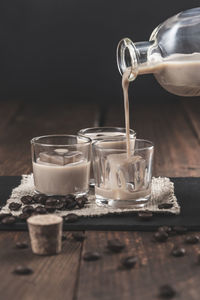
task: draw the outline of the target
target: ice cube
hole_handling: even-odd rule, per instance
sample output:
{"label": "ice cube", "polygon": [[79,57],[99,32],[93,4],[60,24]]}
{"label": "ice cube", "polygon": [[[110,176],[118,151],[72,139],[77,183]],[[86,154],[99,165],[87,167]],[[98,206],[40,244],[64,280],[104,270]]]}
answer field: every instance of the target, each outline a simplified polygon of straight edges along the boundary
{"label": "ice cube", "polygon": [[[40,161],[42,162],[59,165],[63,165],[62,166],[67,164],[81,161],[83,158],[82,152],[76,151],[60,151],[61,150],[62,149],[55,149],[58,150],[53,152],[53,153],[43,152],[42,151],[39,155]],[[58,154],[55,154],[55,152],[57,152],[58,153],[59,151],[61,152]]]}
{"label": "ice cube", "polygon": [[65,157],[62,155],[57,155],[55,154],[51,156],[51,162],[49,163],[53,164],[60,165],[65,165]]}
{"label": "ice cube", "polygon": [[108,159],[110,167],[110,172],[109,176],[110,188],[125,189],[129,191],[130,192],[136,191],[140,189],[144,186],[145,182],[145,180],[146,160],[139,156],[132,156],[128,159],[126,153],[124,154],[113,154],[108,156]]}
{"label": "ice cube", "polygon": [[53,151],[57,153],[56,154],[60,155],[64,155],[70,151],[68,149],[64,149],[60,148],[61,149],[56,149]]}
{"label": "ice cube", "polygon": [[111,154],[107,156],[107,163],[109,166],[109,174],[106,175],[109,177],[108,184],[109,184],[109,188],[113,189],[126,188],[126,180],[124,180],[123,172],[122,174],[121,171],[121,166],[124,166],[122,165],[127,164],[127,157],[126,153]]}
{"label": "ice cube", "polygon": [[[130,161],[130,163],[128,167],[128,171],[124,170],[124,168],[121,169],[123,169],[122,171],[124,175],[125,173],[126,181],[128,178],[130,183],[131,181],[132,185],[132,188],[134,188],[134,191],[140,190],[140,189],[144,188],[145,182],[146,160],[139,156],[134,156],[132,161]],[[128,185],[128,189],[130,190],[130,185]]]}
{"label": "ice cube", "polygon": [[65,164],[67,164],[81,161],[82,159],[83,161],[83,156],[82,152],[78,151],[70,151],[64,155],[64,160]]}
{"label": "ice cube", "polygon": [[41,163],[42,162],[48,163],[52,164],[63,165],[65,164],[64,160],[64,156],[62,155],[55,154],[54,152],[41,152],[39,155]]}
{"label": "ice cube", "polygon": [[51,154],[47,152],[40,152],[39,157],[41,162],[44,162],[51,163],[51,160],[52,154]]}
{"label": "ice cube", "polygon": [[135,186],[134,182],[128,182],[126,185],[129,192],[134,192],[135,188]]}
{"label": "ice cube", "polygon": [[134,182],[134,191],[136,191],[143,188],[145,183],[145,179],[146,161],[142,157],[138,156],[134,156],[134,159],[130,164],[129,168],[128,173],[130,177],[130,180],[133,184]]}

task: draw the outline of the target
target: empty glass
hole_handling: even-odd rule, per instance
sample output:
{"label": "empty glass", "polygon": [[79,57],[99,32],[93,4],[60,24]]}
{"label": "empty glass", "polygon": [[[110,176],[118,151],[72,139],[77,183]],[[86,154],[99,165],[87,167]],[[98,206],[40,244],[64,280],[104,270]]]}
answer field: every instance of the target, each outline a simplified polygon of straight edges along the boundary
{"label": "empty glass", "polygon": [[[153,144],[149,141],[137,139],[135,141],[135,150],[131,149],[131,153],[130,157],[127,156],[126,147],[126,141],[122,138],[112,139],[98,141],[93,144],[93,162],[94,166],[95,188],[96,203],[99,205],[108,205],[114,207],[128,207],[135,206],[140,207],[144,206],[150,198],[151,194],[152,165],[154,149]],[[116,141],[118,145],[116,148]]]}
{"label": "empty glass", "polygon": [[[119,137],[123,136],[123,138],[126,134],[126,130],[125,128],[117,127],[91,127],[93,128],[89,128],[81,129],[78,133],[79,136],[82,136],[90,138],[92,141],[92,146],[95,141],[105,139],[109,139],[115,137]],[[93,167],[93,163],[91,164],[90,179],[90,185],[93,186],[94,186],[94,180]],[[136,134],[134,130],[130,129],[130,133],[131,137],[135,139],[136,135]],[[93,159],[90,160],[93,162]]]}

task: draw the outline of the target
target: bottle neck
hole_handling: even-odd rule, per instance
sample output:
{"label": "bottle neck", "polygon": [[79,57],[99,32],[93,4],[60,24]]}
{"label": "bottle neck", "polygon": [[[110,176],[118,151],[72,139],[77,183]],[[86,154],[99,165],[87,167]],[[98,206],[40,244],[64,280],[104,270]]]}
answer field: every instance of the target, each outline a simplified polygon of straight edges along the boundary
{"label": "bottle neck", "polygon": [[148,56],[149,50],[152,45],[154,42],[153,41],[141,42],[133,43],[129,38],[125,38],[119,42],[117,49],[117,62],[119,71],[122,76],[123,74],[127,68],[130,68],[130,73],[129,80],[132,81],[140,74],[144,74],[151,73],[149,69],[147,68],[148,62]]}

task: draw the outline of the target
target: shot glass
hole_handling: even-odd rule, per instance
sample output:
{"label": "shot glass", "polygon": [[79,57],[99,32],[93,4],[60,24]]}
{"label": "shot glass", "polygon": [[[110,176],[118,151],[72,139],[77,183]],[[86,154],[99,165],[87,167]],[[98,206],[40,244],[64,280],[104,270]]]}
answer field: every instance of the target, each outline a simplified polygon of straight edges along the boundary
{"label": "shot glass", "polygon": [[[91,127],[93,128],[88,128],[82,129],[78,132],[78,136],[82,136],[90,138],[92,141],[92,149],[93,147],[93,143],[99,140],[114,138],[121,137],[125,137],[126,135],[126,130],[125,128],[117,127]],[[93,161],[93,150],[91,153],[91,161],[90,180],[90,186],[94,186],[95,185],[94,180],[94,175],[93,168],[94,170]],[[135,139],[136,138],[136,134],[134,130],[130,129],[130,132],[131,138]]]}
{"label": "shot glass", "polygon": [[69,194],[73,194],[79,196],[87,194],[89,187],[90,166],[91,152],[91,140],[86,137],[82,137],[74,135],[48,135],[46,136],[36,137],[31,140],[32,156],[33,172],[35,188],[35,191],[49,196],[54,195],[59,195],[61,196]]}
{"label": "shot glass", "polygon": [[[135,147],[131,151],[130,155],[127,154],[126,148],[126,144],[123,139],[108,139],[106,140],[96,141],[93,145],[93,158],[95,182],[95,193],[97,205],[107,205],[113,207],[125,208],[136,207],[142,207],[147,203],[151,196],[152,163],[153,160],[154,146],[150,141],[138,139],[135,140]],[[116,147],[116,142],[118,142],[118,146],[121,145],[121,147]]]}

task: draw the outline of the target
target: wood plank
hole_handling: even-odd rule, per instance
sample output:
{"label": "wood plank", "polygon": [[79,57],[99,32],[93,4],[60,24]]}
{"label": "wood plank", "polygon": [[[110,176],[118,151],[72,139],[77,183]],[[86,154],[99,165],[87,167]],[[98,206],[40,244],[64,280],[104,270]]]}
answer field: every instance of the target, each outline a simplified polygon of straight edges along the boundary
{"label": "wood plank", "polygon": [[[80,277],[79,275],[77,300],[103,300],[122,300],[136,299],[141,300],[145,299],[152,300],[157,299],[159,286],[165,284],[170,284],[176,289],[181,300],[198,300],[200,291],[199,281],[200,267],[195,265],[196,256],[200,248],[195,245],[185,246],[187,253],[184,257],[175,258],[171,256],[170,253],[174,243],[183,244],[184,236],[175,237],[171,237],[167,243],[156,243],[151,241],[152,237],[152,233],[143,232],[139,233],[135,232],[87,232],[87,238],[84,243],[83,248],[83,254],[88,251],[98,251],[103,254],[100,260],[93,262],[87,262],[81,259]],[[118,238],[126,244],[126,251],[119,254],[111,254],[106,251],[107,239]],[[136,255],[138,258],[138,262],[134,269],[130,270],[117,270],[120,264],[120,260],[127,255]]]}
{"label": "wood plank", "polygon": [[182,101],[181,102],[186,113],[186,115],[185,115],[188,120],[189,125],[190,123],[191,128],[194,132],[194,133],[197,137],[200,143],[200,102],[198,97],[195,98],[189,99],[182,99]]}
{"label": "wood plank", "polygon": [[[200,176],[200,163],[199,159],[200,145],[196,135],[188,120],[185,116],[186,112],[184,110],[180,101],[176,100],[165,102],[164,101],[158,102],[139,103],[131,103],[130,107],[131,123],[136,131],[138,137],[148,139],[154,142],[155,146],[154,175],[159,176],[183,177],[186,176]],[[111,126],[124,126],[123,107],[123,102],[122,105],[110,106],[106,115],[106,120],[105,124]]]}
{"label": "wood plank", "polygon": [[[68,240],[63,242],[62,254],[51,256],[39,256],[32,254],[30,247],[27,249],[16,249],[15,246],[16,241],[23,241],[28,239],[28,233],[17,232],[0,232],[0,241],[1,245],[0,250],[0,258],[1,262],[0,275],[1,282],[0,287],[0,298],[3,300],[15,299],[16,300],[42,300],[46,299],[51,300],[61,300],[65,299],[72,300],[76,284],[77,273],[79,268],[79,260],[81,248],[81,243],[79,242],[71,241],[71,233],[66,233]],[[33,274],[25,276],[14,275],[12,272],[15,267],[22,264],[30,267],[34,270]]]}
{"label": "wood plank", "polygon": [[[0,129],[0,175],[20,175],[24,173],[31,173],[31,164],[30,141],[32,137],[37,136],[56,133],[61,134],[76,134],[78,130],[82,128],[94,126],[94,122],[98,123],[98,108],[95,104],[87,103],[89,104],[81,103],[75,105],[68,102],[56,101],[52,102],[23,102],[17,114],[12,118],[11,122],[7,124],[6,128]],[[10,105],[14,105],[13,101]]]}

